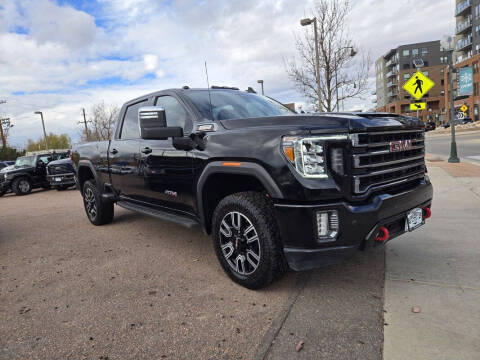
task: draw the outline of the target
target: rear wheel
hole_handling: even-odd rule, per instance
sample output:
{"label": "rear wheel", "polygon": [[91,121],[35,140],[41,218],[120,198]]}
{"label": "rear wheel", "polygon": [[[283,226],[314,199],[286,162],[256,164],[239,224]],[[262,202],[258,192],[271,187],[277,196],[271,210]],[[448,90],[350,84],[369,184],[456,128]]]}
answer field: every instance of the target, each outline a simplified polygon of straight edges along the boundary
{"label": "rear wheel", "polygon": [[213,215],[213,237],[216,254],[223,268],[232,280],[250,289],[257,289],[267,286],[275,279],[280,277],[286,271],[286,265],[281,248],[278,226],[274,217],[272,203],[263,193],[245,192],[228,196],[219,203]]}
{"label": "rear wheel", "polygon": [[32,186],[32,184],[29,178],[25,177],[20,177],[13,180],[12,184],[12,188],[13,192],[17,195],[25,195],[31,192]]}
{"label": "rear wheel", "polygon": [[83,197],[84,205],[87,216],[92,224],[99,226],[110,223],[113,219],[114,215],[114,206],[113,202],[103,200],[100,193],[97,188],[95,182],[89,180],[84,183],[83,190]]}

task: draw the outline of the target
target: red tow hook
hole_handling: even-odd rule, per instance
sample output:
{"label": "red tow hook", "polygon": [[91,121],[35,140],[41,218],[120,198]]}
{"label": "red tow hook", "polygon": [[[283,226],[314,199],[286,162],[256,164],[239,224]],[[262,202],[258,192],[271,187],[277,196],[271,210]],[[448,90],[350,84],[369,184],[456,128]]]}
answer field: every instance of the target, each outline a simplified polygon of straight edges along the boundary
{"label": "red tow hook", "polygon": [[423,210],[423,218],[426,219],[430,218],[432,214],[430,207],[424,207]]}
{"label": "red tow hook", "polygon": [[389,232],[387,228],[383,226],[379,228],[379,231],[377,235],[375,240],[378,242],[382,242],[382,243],[386,242],[389,238]]}

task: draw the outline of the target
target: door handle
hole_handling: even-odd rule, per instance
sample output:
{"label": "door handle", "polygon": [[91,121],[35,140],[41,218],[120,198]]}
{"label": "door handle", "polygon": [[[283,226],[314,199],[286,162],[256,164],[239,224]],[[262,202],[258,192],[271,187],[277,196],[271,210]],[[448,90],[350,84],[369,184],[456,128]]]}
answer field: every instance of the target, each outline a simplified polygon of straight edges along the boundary
{"label": "door handle", "polygon": [[147,154],[151,153],[152,151],[152,149],[148,147],[144,147],[141,151],[142,153]]}
{"label": "door handle", "polygon": [[115,149],[113,149],[109,152],[114,155],[118,153],[118,150],[114,148]]}

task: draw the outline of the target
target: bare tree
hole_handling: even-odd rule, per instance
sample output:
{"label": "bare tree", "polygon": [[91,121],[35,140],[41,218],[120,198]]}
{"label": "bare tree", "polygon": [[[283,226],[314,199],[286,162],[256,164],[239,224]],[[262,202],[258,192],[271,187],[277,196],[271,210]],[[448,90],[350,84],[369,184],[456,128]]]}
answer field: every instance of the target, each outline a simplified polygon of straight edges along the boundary
{"label": "bare tree", "polygon": [[[318,31],[320,94],[320,100],[321,108],[319,108],[316,64],[315,41],[313,26],[307,26],[300,35],[295,35],[295,39],[297,54],[296,58],[286,60],[286,72],[295,83],[300,92],[304,95],[308,102],[315,106],[316,111],[332,111],[339,108],[336,97],[338,90],[338,103],[350,98],[359,97],[368,91],[368,71],[371,63],[369,54],[364,52],[357,48],[350,37],[347,26],[347,18],[350,11],[350,4],[348,0],[317,0],[313,13],[317,21]],[[356,57],[352,57],[351,51],[353,47],[357,53]]]}
{"label": "bare tree", "polygon": [[119,112],[119,107],[116,105],[109,105],[103,101],[93,105],[91,109],[91,115],[87,121],[88,133],[85,133],[85,130],[82,131],[82,141],[97,141],[108,140],[112,137],[115,123],[117,119]]}

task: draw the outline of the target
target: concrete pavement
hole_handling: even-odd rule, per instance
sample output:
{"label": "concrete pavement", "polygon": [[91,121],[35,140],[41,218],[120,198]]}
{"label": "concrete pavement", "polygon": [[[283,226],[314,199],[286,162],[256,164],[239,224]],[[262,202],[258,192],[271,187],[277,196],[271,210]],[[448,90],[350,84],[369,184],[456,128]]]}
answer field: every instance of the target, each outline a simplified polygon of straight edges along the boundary
{"label": "concrete pavement", "polygon": [[[431,360],[454,359],[480,359],[480,176],[457,177],[466,173],[455,173],[455,167],[443,167],[444,164],[430,163],[429,171],[435,189],[432,218],[426,226],[387,245],[386,258],[384,352],[384,358],[388,360],[413,359]],[[414,306],[421,308],[419,313],[411,312]],[[476,169],[472,168],[474,175]]]}

